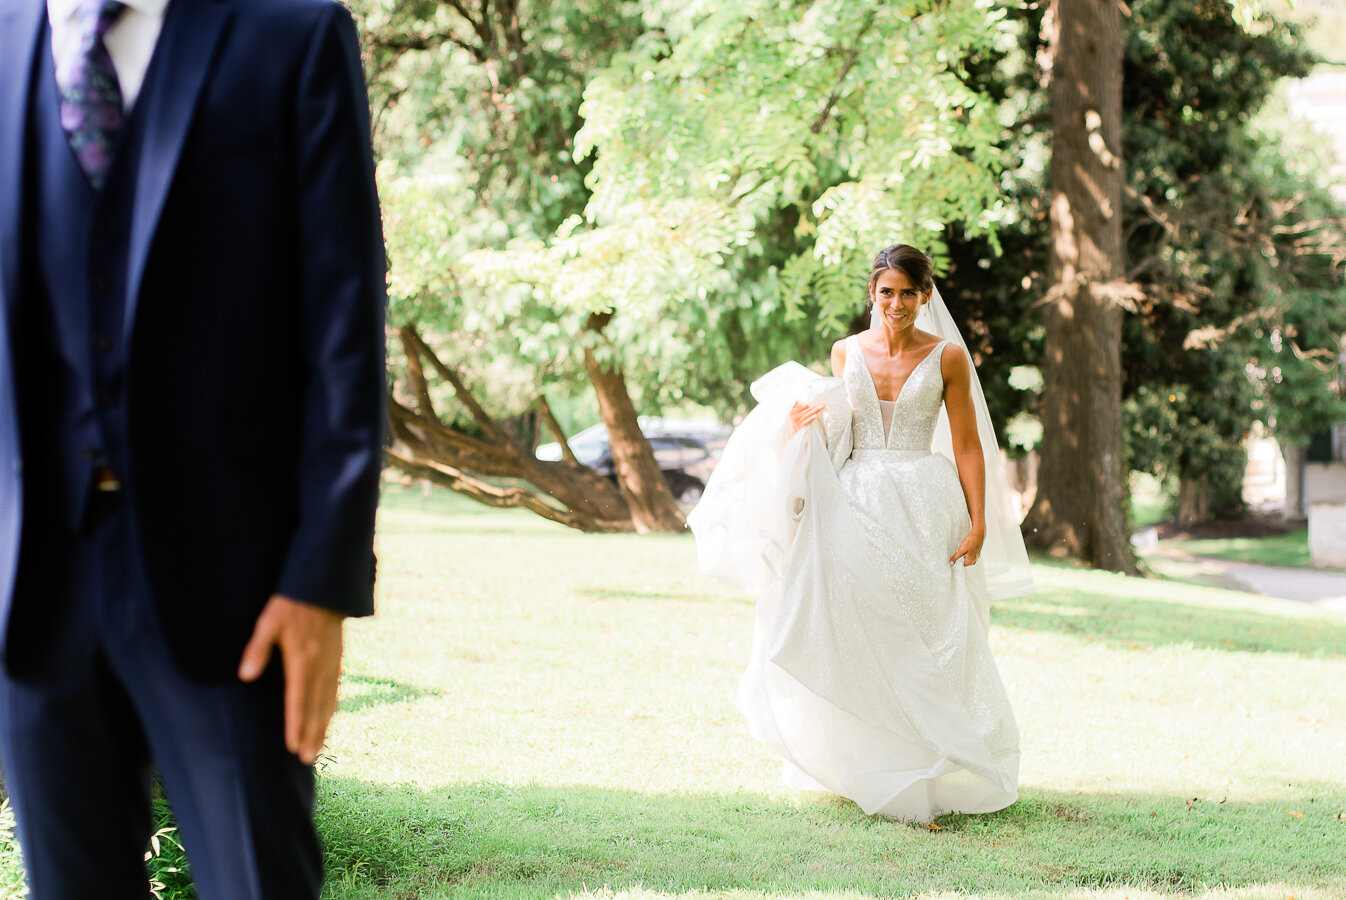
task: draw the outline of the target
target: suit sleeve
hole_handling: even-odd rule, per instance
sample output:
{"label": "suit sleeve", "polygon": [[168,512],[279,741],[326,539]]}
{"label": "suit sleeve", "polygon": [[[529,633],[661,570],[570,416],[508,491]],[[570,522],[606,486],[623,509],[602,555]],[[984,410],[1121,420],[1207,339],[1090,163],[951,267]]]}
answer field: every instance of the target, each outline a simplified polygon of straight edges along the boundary
{"label": "suit sleeve", "polygon": [[385,255],[375,182],[367,100],[354,24],[345,9],[335,4],[323,8],[309,44],[298,85],[294,137],[300,255],[298,262],[303,374],[301,441],[298,459],[299,521],[285,556],[276,592],[352,616],[373,613],[373,535],[382,453],[385,393]]}

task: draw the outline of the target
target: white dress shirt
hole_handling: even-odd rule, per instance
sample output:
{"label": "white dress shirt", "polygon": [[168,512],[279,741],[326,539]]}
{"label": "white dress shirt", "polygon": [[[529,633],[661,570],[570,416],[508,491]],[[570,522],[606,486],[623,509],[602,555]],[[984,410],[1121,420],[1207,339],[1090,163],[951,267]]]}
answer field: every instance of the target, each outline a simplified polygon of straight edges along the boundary
{"label": "white dress shirt", "polygon": [[[169,0],[124,0],[127,7],[105,35],[104,41],[117,73],[125,110],[130,110],[139,94],[161,29]],[[46,0],[51,31],[53,57],[58,74],[68,70],[71,57],[79,55],[82,34],[75,14],[82,0]]]}

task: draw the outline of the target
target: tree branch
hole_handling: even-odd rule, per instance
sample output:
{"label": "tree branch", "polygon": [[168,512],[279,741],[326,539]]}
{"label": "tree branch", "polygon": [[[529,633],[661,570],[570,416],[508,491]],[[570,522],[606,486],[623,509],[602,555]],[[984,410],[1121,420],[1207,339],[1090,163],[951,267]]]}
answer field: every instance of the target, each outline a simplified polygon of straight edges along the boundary
{"label": "tree branch", "polygon": [[388,465],[418,479],[423,479],[466,495],[485,505],[497,508],[523,508],[549,520],[586,532],[630,532],[634,528],[629,518],[625,520],[600,519],[581,515],[572,510],[556,507],[529,491],[518,487],[500,488],[470,476],[458,469],[441,463],[424,462],[402,455],[391,449],[385,449],[385,460]]}
{"label": "tree branch", "polygon": [[487,59],[486,48],[468,42],[451,31],[425,34],[414,34],[401,32],[387,33],[369,33],[366,38],[368,46],[387,49],[400,53],[404,52],[433,50],[446,43],[451,43],[469,52],[477,62],[483,62]]}
{"label": "tree branch", "polygon": [[1050,122],[1051,118],[1050,110],[1045,110],[1024,117],[1013,123],[1007,128],[1007,132],[1012,134],[1028,128],[1035,125]]}
{"label": "tree branch", "polygon": [[434,408],[434,404],[429,392],[428,383],[425,377],[419,350],[421,345],[417,342],[408,341],[404,335],[402,341],[407,361],[407,369],[412,393],[416,400],[419,414],[427,418],[438,420],[438,415]]}
{"label": "tree branch", "polygon": [[458,398],[468,410],[479,426],[494,440],[502,444],[511,445],[512,441],[477,402],[459,376],[441,361],[421,338],[414,325],[408,324],[399,329],[399,335],[404,346],[408,348],[408,356],[412,355],[411,350],[413,346],[429,360],[433,369],[452,386]]}
{"label": "tree branch", "polygon": [[573,463],[579,464],[569,444],[566,436],[555,416],[545,395],[539,395],[537,402],[542,419],[548,429],[555,437],[561,449],[563,459]]}
{"label": "tree branch", "polygon": [[522,477],[525,469],[514,447],[501,447],[461,433],[435,420],[423,418],[394,399],[390,399],[388,418],[392,437],[418,455],[437,459],[442,458],[459,467],[495,476]]}
{"label": "tree branch", "polygon": [[[836,80],[836,84],[810,128],[811,133],[817,134],[821,132],[835,105],[840,100],[845,80],[860,58],[860,51],[858,47],[853,47],[845,52],[847,60]],[[876,14],[872,9],[866,16],[855,36],[856,43],[861,39],[873,24]]]}

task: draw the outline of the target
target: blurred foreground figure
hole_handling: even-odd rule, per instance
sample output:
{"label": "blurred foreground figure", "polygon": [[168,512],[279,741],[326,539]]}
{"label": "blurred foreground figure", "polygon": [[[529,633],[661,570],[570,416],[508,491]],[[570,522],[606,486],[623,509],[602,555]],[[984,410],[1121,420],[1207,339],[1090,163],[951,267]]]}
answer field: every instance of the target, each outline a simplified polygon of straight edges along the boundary
{"label": "blurred foreground figure", "polygon": [[322,858],[312,824],[313,770],[335,703],[344,617],[372,613],[372,532],[381,454],[384,264],[365,95],[354,26],[344,7],[320,0],[0,0],[0,339],[0,740],[34,900],[146,898],[151,764],[159,766],[203,900],[318,897]]}

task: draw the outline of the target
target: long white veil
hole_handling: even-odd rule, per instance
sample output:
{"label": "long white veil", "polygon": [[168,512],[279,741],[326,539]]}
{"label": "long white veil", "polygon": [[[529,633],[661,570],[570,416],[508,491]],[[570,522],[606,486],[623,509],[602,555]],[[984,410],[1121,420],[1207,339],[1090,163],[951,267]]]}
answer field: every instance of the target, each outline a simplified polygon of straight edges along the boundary
{"label": "long white veil", "polygon": [[[1035,590],[1025,546],[1019,526],[1019,506],[1016,495],[1010,488],[977,372],[962,336],[936,287],[918,315],[916,327],[956,344],[964,351],[971,371],[971,394],[976,413],[979,437],[985,461],[986,489],[985,512],[987,534],[981,558],[987,577],[989,592],[993,599],[1002,599],[1026,594]],[[945,408],[941,407],[939,418],[931,448],[954,461],[951,432]],[[878,312],[876,307],[871,317],[871,327],[879,327]]]}

